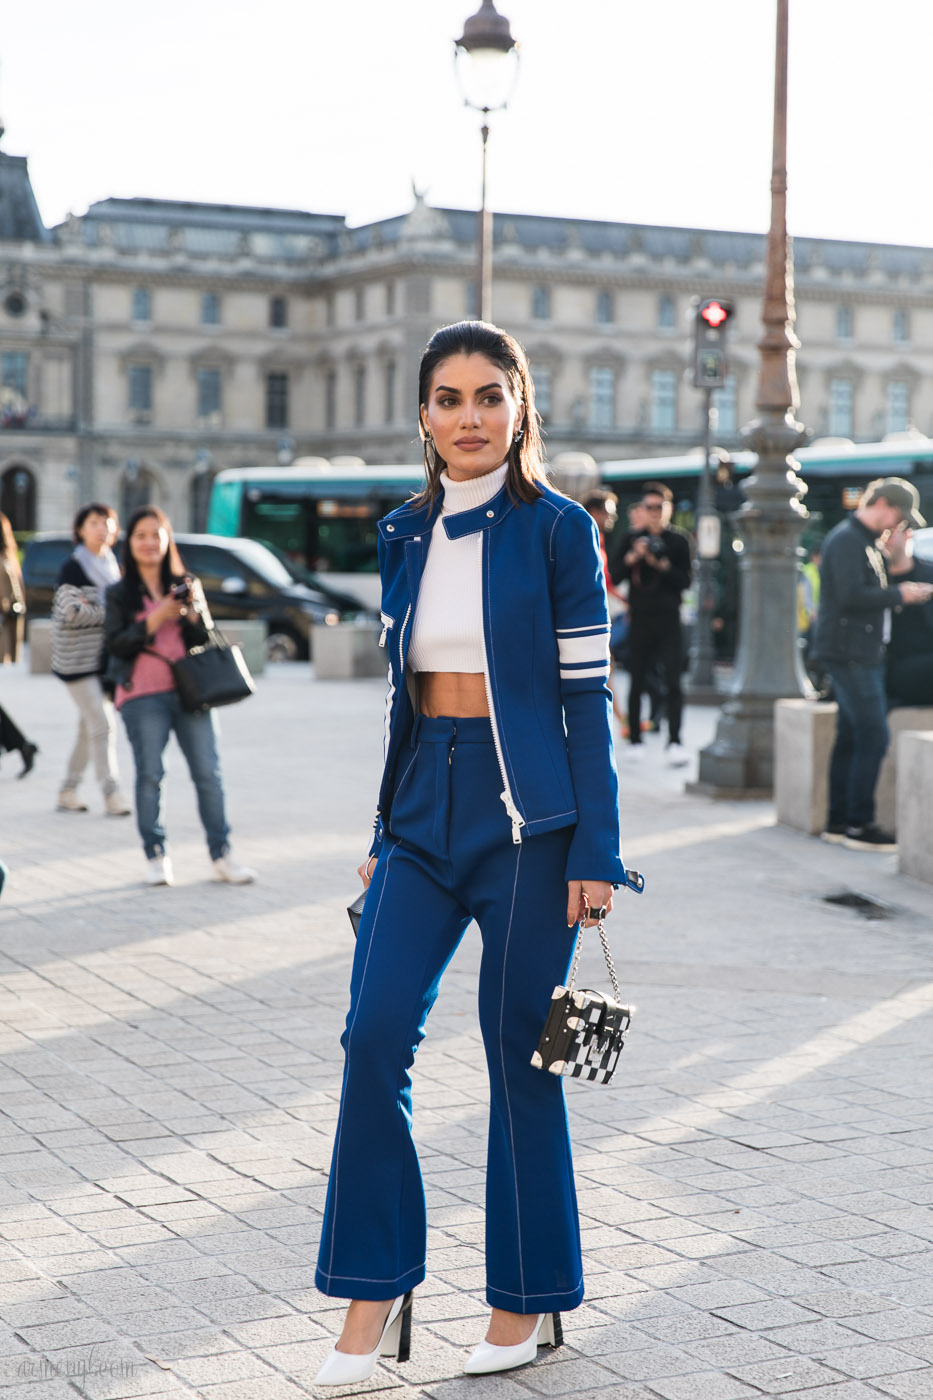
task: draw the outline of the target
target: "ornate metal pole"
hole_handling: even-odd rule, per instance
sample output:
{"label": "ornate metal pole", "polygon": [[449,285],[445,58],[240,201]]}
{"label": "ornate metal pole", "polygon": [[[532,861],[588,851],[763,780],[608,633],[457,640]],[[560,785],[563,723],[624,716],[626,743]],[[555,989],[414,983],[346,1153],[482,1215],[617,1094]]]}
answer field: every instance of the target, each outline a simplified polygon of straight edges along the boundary
{"label": "ornate metal pole", "polygon": [[700,753],[698,789],[722,796],[766,795],[773,786],[773,709],[776,699],[806,695],[809,689],[801,663],[796,630],[797,544],[808,514],[801,500],[806,490],[791,454],[805,439],[805,431],[794,415],[799,403],[796,375],[792,253],[786,233],[786,155],[788,0],[777,0],[773,159],[771,187],[771,220],[768,243],[757,403],[758,417],[742,430],[742,437],[758,455],[758,465],[746,488],[746,501],[734,517],[743,547],[739,568],[740,586],[739,642],[731,694],[723,705],[714,741]]}
{"label": "ornate metal pole", "polygon": [[480,320],[487,322],[492,321],[492,272],[493,218],[487,204],[487,154],[489,131],[489,124],[485,119],[481,128],[482,148],[482,171],[481,204],[479,215],[478,238],[478,274],[476,303]]}

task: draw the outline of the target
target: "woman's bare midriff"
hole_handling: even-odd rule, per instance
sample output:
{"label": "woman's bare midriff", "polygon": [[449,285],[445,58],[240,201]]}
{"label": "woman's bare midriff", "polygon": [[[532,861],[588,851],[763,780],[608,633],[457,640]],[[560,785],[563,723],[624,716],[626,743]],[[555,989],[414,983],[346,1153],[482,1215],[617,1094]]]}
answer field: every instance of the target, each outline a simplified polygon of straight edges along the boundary
{"label": "woman's bare midriff", "polygon": [[484,674],[480,673],[421,672],[418,676],[419,708],[421,713],[430,718],[445,716],[460,718],[475,717],[485,717],[489,714]]}

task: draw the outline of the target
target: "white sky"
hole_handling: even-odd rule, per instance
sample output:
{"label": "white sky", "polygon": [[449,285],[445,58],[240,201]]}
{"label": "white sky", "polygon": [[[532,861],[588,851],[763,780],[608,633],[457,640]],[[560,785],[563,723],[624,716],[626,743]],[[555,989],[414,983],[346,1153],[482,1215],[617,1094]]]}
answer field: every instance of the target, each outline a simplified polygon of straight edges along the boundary
{"label": "white sky", "polygon": [[[479,118],[464,109],[452,70],[453,41],[477,0],[28,0],[5,7],[0,36],[0,101],[7,153],[27,156],[42,215],[49,225],[111,194],[288,207],[345,214],[353,225],[409,209],[412,178],[434,204],[473,209],[479,201]],[[521,45],[521,67],[510,109],[495,119],[490,145],[490,202],[496,210],[758,231],[768,224],[775,0],[496,0]],[[791,0],[789,228],[795,234],[933,245],[933,202],[928,179],[930,56],[933,51],[933,6],[922,0]]]}

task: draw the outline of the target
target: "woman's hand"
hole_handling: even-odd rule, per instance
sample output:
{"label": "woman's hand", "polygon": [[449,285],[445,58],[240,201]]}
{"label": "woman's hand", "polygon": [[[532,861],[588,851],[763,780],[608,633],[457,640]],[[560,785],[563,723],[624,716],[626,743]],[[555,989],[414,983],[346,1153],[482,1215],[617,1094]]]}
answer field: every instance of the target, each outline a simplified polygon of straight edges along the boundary
{"label": "woman's hand", "polygon": [[168,594],[160,602],[147,616],[146,623],[148,634],[153,635],[166,621],[178,620],[186,615],[189,604]]}
{"label": "woman's hand", "polygon": [[377,857],[373,855],[367,857],[364,861],[358,868],[358,873],[364,885],[364,889],[368,889],[370,884]]}
{"label": "woman's hand", "polygon": [[594,926],[599,922],[595,917],[585,917],[586,908],[595,909],[605,907],[607,914],[611,911],[613,904],[613,885],[608,882],[593,880],[570,880],[568,884],[568,896],[567,919],[568,927],[572,927],[580,921],[585,927]]}

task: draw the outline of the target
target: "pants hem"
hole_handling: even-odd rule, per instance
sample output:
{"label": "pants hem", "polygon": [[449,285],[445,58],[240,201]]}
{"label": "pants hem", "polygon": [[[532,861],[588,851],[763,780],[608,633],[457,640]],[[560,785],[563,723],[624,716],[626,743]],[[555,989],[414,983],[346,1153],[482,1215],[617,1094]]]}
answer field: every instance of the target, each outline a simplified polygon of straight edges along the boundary
{"label": "pants hem", "polygon": [[319,1268],[315,1272],[315,1283],[318,1291],[326,1296],[356,1300],[382,1301],[399,1297],[418,1286],[425,1278],[425,1265],[423,1264],[392,1280],[378,1280],[347,1278],[328,1274]]}
{"label": "pants hem", "polygon": [[517,1294],[507,1291],[499,1290],[488,1284],[486,1290],[486,1301],[492,1307],[518,1313],[541,1313],[570,1311],[580,1306],[584,1297],[584,1286],[582,1280],[576,1288],[567,1292],[548,1294]]}

